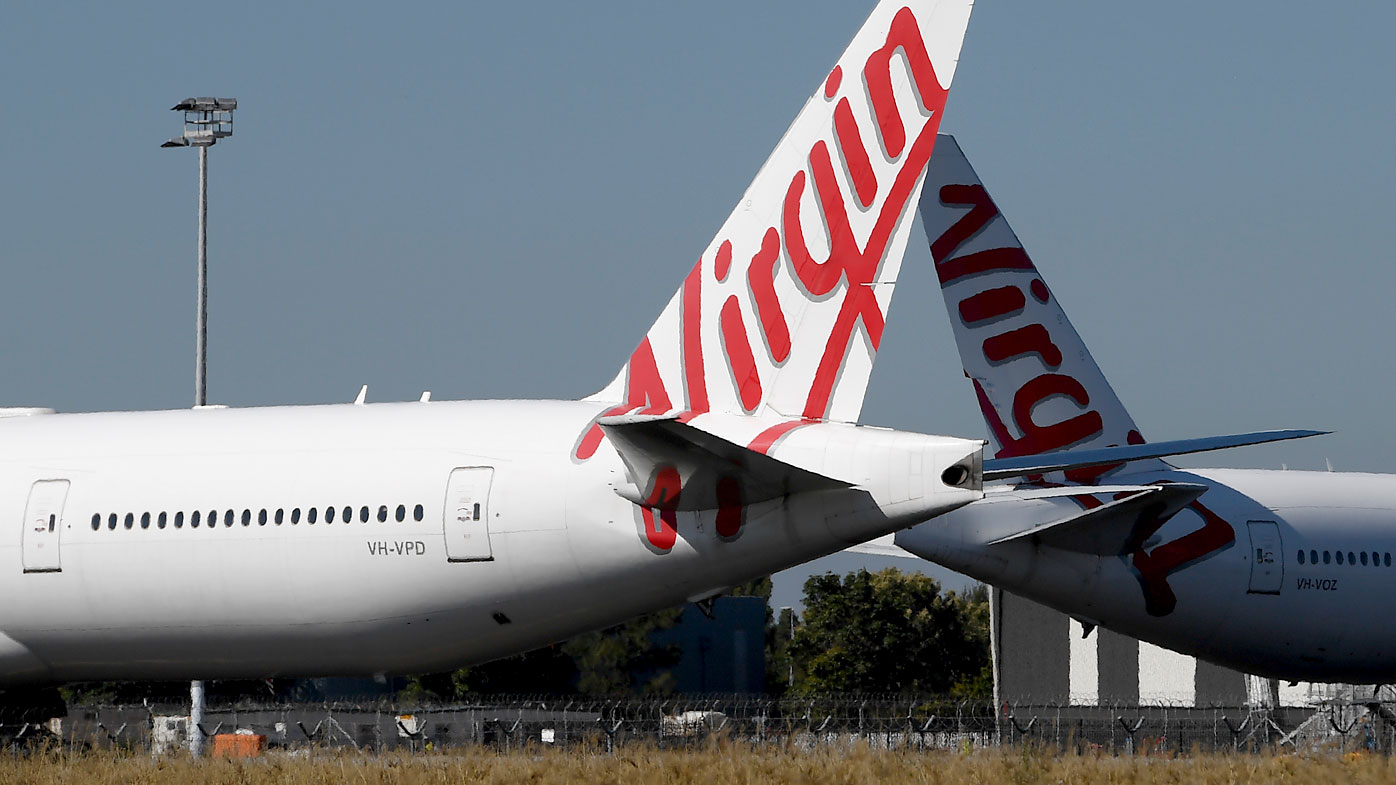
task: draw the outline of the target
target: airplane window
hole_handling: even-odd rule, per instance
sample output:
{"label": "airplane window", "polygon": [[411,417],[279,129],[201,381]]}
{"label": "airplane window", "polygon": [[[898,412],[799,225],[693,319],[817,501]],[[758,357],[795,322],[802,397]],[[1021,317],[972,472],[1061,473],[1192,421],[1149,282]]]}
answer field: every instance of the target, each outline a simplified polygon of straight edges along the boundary
{"label": "airplane window", "polygon": [[1392,559],[1391,554],[1388,552],[1383,554],[1383,566],[1390,567],[1392,563]]}
{"label": "airplane window", "polygon": [[314,524],[316,521],[318,508],[310,507],[307,511],[307,522],[310,524]]}
{"label": "airplane window", "polygon": [[1318,555],[1316,550],[1311,549],[1309,559],[1311,564],[1318,564]]}
{"label": "airplane window", "polygon": [[1379,555],[1377,552],[1372,552],[1371,557],[1372,561],[1371,562],[1373,566],[1379,566],[1380,562]]}
{"label": "airplane window", "polygon": [[210,511],[206,518],[206,525],[211,531],[216,525],[217,515],[217,511]]}
{"label": "airplane window", "polygon": [[258,516],[258,523],[263,526],[266,525],[268,519],[267,510],[265,509],[260,509]]}
{"label": "airplane window", "polygon": [[379,522],[386,522],[388,515],[388,509],[386,505],[382,505],[384,506],[380,506],[377,517]]}
{"label": "airplane window", "polygon": [[1325,550],[1322,556],[1324,565],[1330,564],[1330,551]]}
{"label": "airplane window", "polygon": [[1305,553],[1302,549],[1297,552],[1298,562],[1302,566],[1305,562]]}
{"label": "airplane window", "polygon": [[301,512],[300,508],[293,508],[291,515],[291,523],[295,524],[299,523]]}
{"label": "airplane window", "polygon": [[141,529],[148,529],[150,524],[151,517],[149,512],[143,512],[141,519]]}
{"label": "airplane window", "polygon": [[98,513],[93,515],[92,520],[92,529],[96,531],[100,530],[101,522],[101,517],[100,513]]}
{"label": "airplane window", "polygon": [[252,516],[251,515],[251,511],[247,509],[243,509],[241,518],[242,520],[242,525],[246,526],[250,525]]}
{"label": "airplane window", "polygon": [[345,506],[342,510],[341,520],[345,523],[352,522],[353,512],[351,507]]}
{"label": "airplane window", "polygon": [[1360,561],[1363,566],[1367,566],[1368,562],[1368,556],[1367,552],[1360,552]]}
{"label": "airplane window", "polygon": [[182,528],[184,523],[184,513],[181,511],[175,513],[174,520],[174,528]]}
{"label": "airplane window", "polygon": [[1348,565],[1354,565],[1357,563],[1354,557],[1354,553],[1349,551],[1347,555],[1348,557]]}
{"label": "airplane window", "polygon": [[274,522],[278,525],[282,524],[284,519],[284,509],[279,508],[275,511],[274,518]]}
{"label": "airplane window", "polygon": [[334,522],[336,515],[336,508],[327,506],[324,518],[327,525]]}
{"label": "airplane window", "polygon": [[197,510],[191,514],[190,520],[190,524],[191,528],[198,528],[200,524],[201,512]]}
{"label": "airplane window", "polygon": [[109,530],[114,530],[117,525],[117,515],[113,513],[109,515],[108,522],[108,526]]}
{"label": "airplane window", "polygon": [[399,504],[396,509],[395,517],[397,522],[404,522],[406,515],[406,510],[404,505]]}
{"label": "airplane window", "polygon": [[124,527],[129,530],[133,527],[134,519],[133,514],[128,512],[124,518]]}
{"label": "airplane window", "polygon": [[1335,559],[1337,564],[1342,565],[1344,562],[1344,556],[1343,552],[1335,552]]}
{"label": "airplane window", "polygon": [[235,515],[234,510],[228,509],[230,510],[225,511],[224,517],[224,521],[225,527],[232,527]]}
{"label": "airplane window", "polygon": [[360,513],[360,518],[361,522],[368,522],[370,515],[370,509],[366,506],[362,506]]}
{"label": "airplane window", "polygon": [[423,520],[424,514],[424,510],[421,504],[415,505],[413,514],[414,520],[419,522]]}
{"label": "airplane window", "polygon": [[167,513],[163,511],[159,513],[157,526],[161,529],[166,528],[167,518]]}

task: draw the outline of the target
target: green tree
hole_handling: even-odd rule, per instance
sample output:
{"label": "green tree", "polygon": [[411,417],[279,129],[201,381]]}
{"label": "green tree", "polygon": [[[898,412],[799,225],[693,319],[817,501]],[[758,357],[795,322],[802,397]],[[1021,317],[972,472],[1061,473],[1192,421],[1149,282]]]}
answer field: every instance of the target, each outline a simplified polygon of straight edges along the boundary
{"label": "green tree", "polygon": [[786,607],[780,610],[780,615],[767,625],[766,634],[766,693],[775,696],[782,696],[788,692],[795,665],[791,649],[794,628],[798,621],[793,609]]}
{"label": "green tree", "polygon": [[666,694],[673,691],[675,680],[670,669],[679,662],[680,653],[675,646],[658,647],[652,643],[651,636],[654,631],[671,628],[677,623],[683,608],[674,608],[643,616],[604,630],[575,637],[562,644],[562,649],[573,658],[578,671],[577,692],[588,695],[617,695],[638,692],[648,694]]}
{"label": "green tree", "polygon": [[790,649],[796,665],[796,691],[805,694],[826,692],[947,693],[958,684],[963,690],[980,689],[973,683],[984,673],[988,660],[987,604],[952,592],[942,593],[937,581],[920,573],[902,573],[894,568],[873,573],[863,570],[840,577],[831,573],[809,577],[805,585],[805,616],[795,633]]}
{"label": "green tree", "polygon": [[615,695],[634,693],[661,694],[672,691],[675,679],[669,669],[679,661],[677,647],[657,647],[649,640],[652,632],[674,626],[683,608],[674,608],[640,617],[607,629],[583,634],[562,642],[525,653],[446,673],[413,676],[399,696],[399,700],[427,702],[457,700],[472,694],[521,694],[525,693]]}

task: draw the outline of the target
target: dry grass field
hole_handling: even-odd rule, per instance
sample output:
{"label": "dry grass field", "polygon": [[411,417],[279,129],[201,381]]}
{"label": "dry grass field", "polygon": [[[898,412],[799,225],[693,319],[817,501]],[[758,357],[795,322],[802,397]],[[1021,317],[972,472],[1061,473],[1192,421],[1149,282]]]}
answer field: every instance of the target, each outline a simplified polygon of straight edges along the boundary
{"label": "dry grass field", "polygon": [[1288,783],[1396,783],[1396,762],[1379,756],[1203,755],[1169,758],[1056,755],[1018,750],[986,750],[965,754],[942,752],[888,752],[857,748],[845,751],[789,752],[777,749],[721,746],[699,751],[672,751],[641,747],[621,749],[615,755],[556,750],[499,754],[486,750],[454,751],[447,753],[365,755],[330,752],[300,756],[275,753],[244,761],[208,760],[102,752],[86,753],[53,752],[0,758],[0,783],[46,785],[188,784],[237,785],[335,783],[374,785],[498,784],[567,785],[594,783],[609,785],[717,785],[776,785],[780,783],[812,783],[818,785],[870,785],[877,783],[1017,785],[1030,783],[1126,785]]}

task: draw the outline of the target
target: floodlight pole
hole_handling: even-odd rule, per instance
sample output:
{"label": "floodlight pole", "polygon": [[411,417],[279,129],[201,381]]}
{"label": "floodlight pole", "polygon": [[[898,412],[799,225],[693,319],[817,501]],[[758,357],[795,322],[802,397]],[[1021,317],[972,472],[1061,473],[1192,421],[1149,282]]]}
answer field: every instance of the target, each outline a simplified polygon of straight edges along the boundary
{"label": "floodlight pole", "polygon": [[204,719],[205,698],[204,693],[204,682],[200,680],[192,680],[190,684],[191,710],[187,730],[188,745],[191,756],[196,757],[202,757],[204,750],[204,736],[202,726]]}
{"label": "floodlight pole", "polygon": [[[197,243],[198,247],[196,325],[196,371],[195,406],[203,406],[207,403],[206,380],[207,300],[208,295],[207,276],[207,194],[208,146],[199,146],[199,187]],[[190,684],[191,708],[187,731],[188,746],[191,756],[197,758],[204,754],[204,736],[202,728],[204,717],[205,700],[204,681],[194,679]]]}
{"label": "floodlight pole", "polygon": [[[237,106],[236,99],[202,97],[185,99],[174,106],[171,110],[184,112],[184,133],[164,143],[162,147],[199,147],[199,181],[197,247],[196,357],[195,407],[207,406],[206,372],[207,332],[207,215],[208,149],[220,139],[233,135],[232,116]],[[202,726],[204,720],[205,698],[204,681],[194,679],[190,684],[190,712],[187,730],[188,744],[191,755],[198,757],[204,753],[204,734]]]}
{"label": "floodlight pole", "polygon": [[[197,279],[198,297],[196,309],[196,367],[195,406],[203,406],[207,404],[206,382],[207,314],[208,287],[207,280],[207,227],[208,211],[207,196],[208,174],[208,146],[199,146],[199,197],[198,220],[198,266]],[[202,684],[196,682],[202,693]]]}

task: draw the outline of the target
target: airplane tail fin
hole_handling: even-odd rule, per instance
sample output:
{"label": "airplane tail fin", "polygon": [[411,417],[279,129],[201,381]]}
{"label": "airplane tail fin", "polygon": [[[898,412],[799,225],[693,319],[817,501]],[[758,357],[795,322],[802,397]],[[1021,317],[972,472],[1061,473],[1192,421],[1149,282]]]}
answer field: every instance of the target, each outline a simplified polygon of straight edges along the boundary
{"label": "airplane tail fin", "polygon": [[[710,244],[613,382],[587,400],[614,403],[608,414],[719,411],[853,421],[857,419],[912,222],[909,208],[919,195],[972,6],[972,0],[882,0],[796,118]],[[579,460],[589,456],[602,436],[595,424],[576,448]]]}
{"label": "airplane tail fin", "polygon": [[[964,369],[972,383],[989,431],[995,457],[1004,459],[1076,449],[1142,444],[1145,440],[1059,304],[953,137],[941,134],[929,167],[920,210]],[[1117,463],[1066,471],[1066,481],[1088,483],[1124,465]],[[1129,462],[1131,472],[1167,467],[1160,458],[1150,457]]]}

